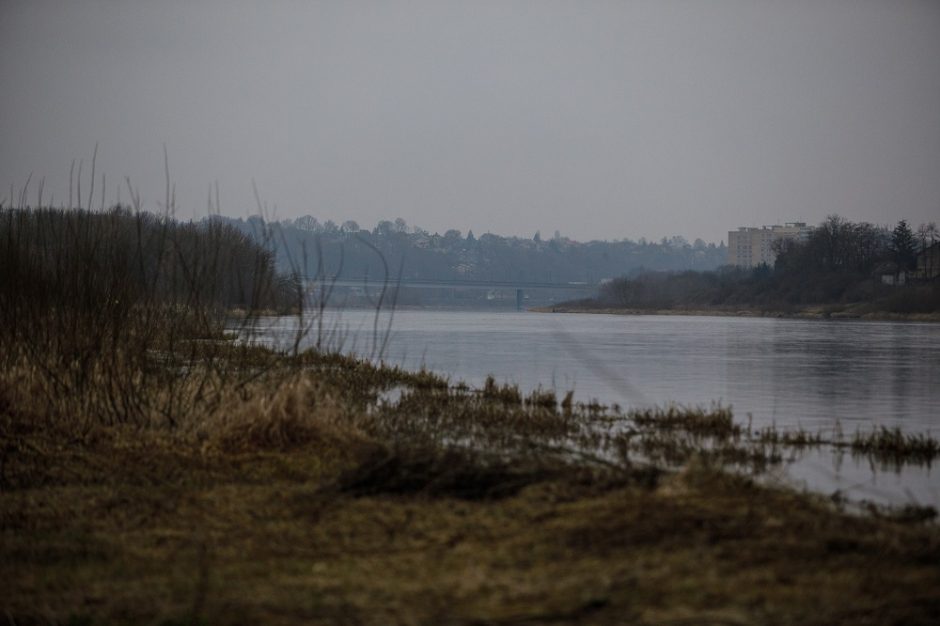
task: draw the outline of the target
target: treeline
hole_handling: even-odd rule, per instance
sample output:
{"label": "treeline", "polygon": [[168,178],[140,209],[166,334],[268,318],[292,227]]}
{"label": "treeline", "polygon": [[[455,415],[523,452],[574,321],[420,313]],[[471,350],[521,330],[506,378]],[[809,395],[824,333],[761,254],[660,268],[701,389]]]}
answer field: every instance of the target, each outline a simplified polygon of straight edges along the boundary
{"label": "treeline", "polygon": [[102,306],[126,309],[153,304],[229,309],[234,308],[275,307],[285,303],[284,279],[277,277],[273,254],[230,224],[210,220],[199,224],[179,222],[167,217],[120,208],[104,212],[44,208],[0,210],[0,321],[8,332],[33,317],[25,311],[84,310],[102,313]]}
{"label": "treeline", "polygon": [[807,241],[778,240],[774,245],[776,256],[774,269],[783,273],[800,273],[811,276],[835,275],[866,277],[877,269],[885,273],[899,273],[916,269],[916,253],[931,244],[940,236],[934,223],[920,225],[916,235],[904,219],[891,230],[863,222],[855,223],[833,214],[812,231]]}
{"label": "treeline", "polygon": [[370,230],[361,228],[354,220],[338,225],[330,221],[322,223],[310,216],[270,224],[257,216],[246,220],[221,218],[245,233],[257,238],[272,235],[277,248],[278,268],[289,272],[302,266],[305,274],[331,276],[340,273],[347,278],[382,280],[386,264],[396,276],[399,268],[404,279],[465,280],[522,280],[536,282],[597,282],[639,267],[656,270],[715,269],[726,261],[728,249],[723,245],[707,244],[699,238],[691,243],[679,236],[653,242],[638,240],[577,242],[559,235],[544,239],[537,232],[532,238],[504,237],[488,233],[479,236],[454,230],[440,234],[409,226],[404,220],[382,221]]}
{"label": "treeline", "polygon": [[273,253],[240,231],[223,222],[181,223],[169,217],[121,208],[98,212],[79,209],[0,209],[0,367],[22,376],[21,385],[32,386],[49,403],[49,415],[69,397],[94,405],[86,411],[70,405],[70,411],[114,421],[133,421],[156,413],[171,421],[194,403],[201,402],[224,382],[228,366],[221,356],[227,349],[220,340],[227,315],[235,308],[250,312],[289,307],[298,298],[295,282],[277,274]]}
{"label": "treeline", "polygon": [[[861,305],[872,312],[921,313],[940,311],[940,287],[936,281],[917,281],[914,272],[918,252],[940,238],[934,225],[923,225],[915,234],[903,219],[893,230],[864,223],[854,223],[834,215],[815,228],[805,240],[778,240],[774,245],[776,259],[773,267],[765,265],[747,269],[728,266],[705,272],[645,272],[621,277],[604,285],[597,299],[580,302],[579,306],[647,310],[741,308],[787,311],[819,305]],[[883,283],[882,275],[898,277],[903,273],[910,278],[907,285],[900,287]]]}

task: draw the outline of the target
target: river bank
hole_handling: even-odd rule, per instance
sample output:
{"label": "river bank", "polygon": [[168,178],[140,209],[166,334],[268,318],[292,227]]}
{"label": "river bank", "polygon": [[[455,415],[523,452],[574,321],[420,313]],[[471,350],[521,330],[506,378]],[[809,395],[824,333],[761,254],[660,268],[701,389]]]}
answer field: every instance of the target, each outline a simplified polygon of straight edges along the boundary
{"label": "river bank", "polygon": [[[529,394],[491,380],[477,390],[428,374],[373,366],[350,358],[309,353],[290,358],[259,349],[240,359],[258,370],[257,378],[229,391],[215,407],[180,416],[178,424],[113,425],[56,419],[28,394],[39,371],[7,371],[0,379],[0,421],[5,449],[0,496],[1,612],[9,623],[110,623],[217,624],[255,622],[346,624],[629,623],[930,623],[940,617],[940,532],[933,509],[863,507],[756,480],[792,447],[822,445],[809,434],[753,432],[720,406],[707,410],[672,408],[629,413],[540,391]],[[860,441],[859,454],[937,455],[936,445],[903,438]]]}

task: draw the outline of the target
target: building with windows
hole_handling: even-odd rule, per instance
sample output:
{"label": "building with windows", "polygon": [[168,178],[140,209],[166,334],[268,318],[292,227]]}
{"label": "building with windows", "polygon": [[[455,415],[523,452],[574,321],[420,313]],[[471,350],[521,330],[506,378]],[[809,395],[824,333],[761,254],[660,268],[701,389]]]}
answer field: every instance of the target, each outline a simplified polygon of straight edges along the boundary
{"label": "building with windows", "polygon": [[802,222],[793,222],[782,225],[776,225],[757,227],[740,227],[735,231],[729,231],[728,238],[728,264],[740,267],[755,267],[762,264],[773,265],[776,257],[773,248],[774,242],[783,239],[802,241],[806,240],[813,229]]}

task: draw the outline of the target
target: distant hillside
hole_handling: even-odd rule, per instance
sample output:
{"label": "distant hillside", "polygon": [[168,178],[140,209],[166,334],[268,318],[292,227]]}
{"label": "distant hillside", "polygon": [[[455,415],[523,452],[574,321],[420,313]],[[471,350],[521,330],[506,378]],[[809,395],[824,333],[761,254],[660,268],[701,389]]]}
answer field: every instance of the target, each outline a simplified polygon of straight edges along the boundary
{"label": "distant hillside", "polygon": [[488,233],[475,237],[472,231],[465,236],[453,229],[441,235],[410,227],[402,220],[383,221],[370,231],[362,229],[354,222],[346,222],[340,226],[329,221],[322,224],[310,216],[266,224],[259,216],[243,220],[215,216],[209,219],[223,220],[255,238],[266,238],[275,247],[279,269],[290,270],[292,263],[301,266],[306,255],[306,274],[315,275],[321,257],[323,275],[333,275],[341,271],[343,277],[379,279],[383,276],[383,266],[376,249],[383,255],[393,276],[401,269],[403,279],[521,280],[545,282],[598,281],[642,270],[710,270],[726,263],[727,250],[724,245],[707,244],[699,239],[691,244],[679,236],[656,243],[639,240],[577,242],[560,236],[545,240],[538,238],[503,237]]}

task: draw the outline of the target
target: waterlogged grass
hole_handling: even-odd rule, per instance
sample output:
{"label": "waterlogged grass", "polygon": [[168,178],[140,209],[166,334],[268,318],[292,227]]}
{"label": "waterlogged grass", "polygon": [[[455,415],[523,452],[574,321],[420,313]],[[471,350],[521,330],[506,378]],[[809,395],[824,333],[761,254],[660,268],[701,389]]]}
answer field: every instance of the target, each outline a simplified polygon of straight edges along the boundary
{"label": "waterlogged grass", "polygon": [[[310,352],[291,357],[235,345],[212,351],[214,360],[224,350],[240,372],[215,402],[203,404],[172,426],[163,421],[111,425],[90,415],[50,418],[45,404],[27,392],[34,373],[7,369],[0,374],[0,421],[3,450],[0,485],[0,612],[7,623],[298,623],[343,624],[692,623],[933,623],[940,617],[940,533],[928,508],[880,509],[848,513],[829,500],[761,484],[729,468],[765,469],[799,446],[830,444],[820,436],[744,429],[726,407],[669,407],[628,412],[539,390],[530,394],[490,380],[478,391],[431,374],[370,365],[348,357]],[[935,457],[936,441],[887,431],[845,442],[860,454],[894,453],[913,461]],[[401,391],[391,401],[381,394],[390,388]]]}
{"label": "waterlogged grass", "polygon": [[907,462],[920,462],[929,464],[940,455],[940,442],[931,436],[919,433],[904,433],[897,427],[893,428],[881,427],[867,433],[857,432],[849,445],[853,452],[869,455],[877,460],[901,464]]}
{"label": "waterlogged grass", "polygon": [[640,427],[650,428],[661,431],[681,431],[696,435],[720,438],[737,438],[741,433],[741,427],[735,423],[730,408],[719,406],[715,406],[708,410],[694,407],[685,407],[673,405],[664,409],[653,408],[631,412],[629,416],[632,421]]}
{"label": "waterlogged grass", "polygon": [[771,427],[757,432],[755,442],[791,449],[828,447],[834,449],[847,449],[857,456],[863,457],[878,463],[899,467],[909,464],[930,466],[940,454],[940,441],[928,434],[903,432],[899,427],[890,428],[881,426],[866,432],[858,431],[848,440],[838,428],[835,433],[828,435],[818,432],[814,433],[801,429],[781,431]]}

